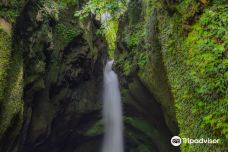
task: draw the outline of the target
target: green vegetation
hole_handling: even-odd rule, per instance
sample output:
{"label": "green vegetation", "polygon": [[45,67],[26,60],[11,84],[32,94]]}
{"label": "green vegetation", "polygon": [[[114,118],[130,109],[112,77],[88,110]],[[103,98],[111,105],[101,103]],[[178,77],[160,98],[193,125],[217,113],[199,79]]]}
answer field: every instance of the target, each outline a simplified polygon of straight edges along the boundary
{"label": "green vegetation", "polygon": [[69,42],[74,38],[78,36],[81,32],[76,29],[72,27],[69,27],[69,26],[62,24],[64,23],[60,23],[56,25],[56,31],[59,37],[60,36],[64,41]]}
{"label": "green vegetation", "polygon": [[93,136],[101,134],[104,130],[104,128],[102,120],[98,120],[98,122],[97,120],[95,124],[92,125],[94,126],[92,126],[86,131],[86,135],[91,136]]}
{"label": "green vegetation", "polygon": [[[108,50],[109,56],[110,58],[114,58],[114,54],[116,43],[116,34],[118,30],[118,19],[120,15],[124,12],[126,3],[124,0],[123,1],[119,0],[114,1],[106,0],[102,1],[98,0],[89,0],[83,7],[83,8],[75,13],[75,16],[80,18],[82,20],[86,18],[92,14],[95,14],[97,19],[98,19],[101,21],[102,25],[98,34],[104,35],[106,39],[109,47],[109,52]],[[102,17],[104,14],[108,14],[111,15],[107,18],[103,20]]]}
{"label": "green vegetation", "polygon": [[143,70],[145,66],[148,62],[149,58],[148,57],[149,53],[148,53],[146,44],[145,39],[145,28],[144,21],[143,21],[136,24],[131,25],[127,28],[125,30],[123,34],[124,36],[123,40],[127,45],[129,50],[127,51],[125,50],[126,53],[125,53],[121,55],[117,54],[116,56],[117,60],[117,62],[119,65],[123,65],[123,71],[125,75],[129,75],[130,74],[136,70],[136,67],[139,67],[139,69]]}
{"label": "green vegetation", "polygon": [[[154,138],[157,133],[154,129],[155,128],[152,128],[150,124],[149,124],[145,121],[138,118],[129,117],[125,117],[124,120],[125,124],[128,125],[129,125],[134,128],[134,129],[130,130],[132,129],[126,130],[127,139],[128,138],[132,140],[140,145],[133,150],[130,151],[132,152],[138,152],[136,151],[145,152],[149,152],[154,150],[150,147],[152,147],[151,145]],[[136,129],[134,130],[138,130],[138,136],[136,136],[134,131],[132,130]],[[145,141],[146,139],[146,143],[140,141]]]}
{"label": "green vegetation", "polygon": [[[129,127],[127,128],[129,129],[125,129],[126,138],[131,140],[136,143],[137,143],[138,146],[133,149],[130,150],[130,152],[138,152],[136,151],[144,152],[148,152],[160,150],[167,151],[169,148],[169,146],[167,146],[167,139],[163,137],[162,133],[158,131],[160,130],[159,129],[155,127],[147,121],[141,118],[137,117],[135,117],[125,116],[124,119],[125,126]],[[159,145],[157,142],[157,141],[159,141]],[[155,144],[156,143],[156,146],[154,146]]]}
{"label": "green vegetation", "polygon": [[137,65],[135,65],[134,61],[129,60],[129,56],[126,54],[121,55],[117,60],[116,60],[118,64],[118,68],[119,67],[124,71],[122,71],[124,75],[130,75],[133,71],[134,73],[133,68]]}
{"label": "green vegetation", "polygon": [[[227,23],[228,6],[223,2],[216,1],[212,2],[207,0],[198,2],[191,0],[184,1],[171,6],[175,11],[170,17],[170,13],[164,5],[158,1],[149,0],[141,4],[144,10],[136,9],[134,4],[132,4],[128,18],[130,25],[124,27],[123,34],[119,32],[127,46],[126,50],[122,50],[121,54],[116,55],[119,68],[123,71],[126,76],[132,73],[137,66],[140,72],[140,78],[147,80],[147,86],[153,88],[154,79],[153,68],[156,68],[156,64],[162,59],[166,69],[168,78],[174,98],[176,109],[177,119],[180,129],[180,136],[194,138],[216,138],[220,139],[220,145],[182,145],[182,151],[211,151],[215,150],[224,151],[227,138],[228,115],[227,98],[227,86],[228,88],[227,73]],[[162,58],[159,58],[159,52],[161,52]],[[142,14],[138,18],[136,14]],[[158,72],[160,69],[154,70]],[[158,40],[156,39],[157,34]]]}
{"label": "green vegetation", "polygon": [[134,73],[138,68],[142,70],[146,67],[145,66],[148,62],[149,58],[148,57],[149,53],[148,46],[146,43],[146,29],[145,31],[146,24],[145,26],[146,21],[145,20],[141,20],[138,22],[134,22],[136,23],[131,24],[127,27],[125,29],[123,32],[123,43],[125,43],[126,44],[128,48],[125,48],[129,50],[123,50],[123,53],[121,54],[116,54],[115,58],[117,59],[117,65],[119,65],[123,71],[123,74],[127,76],[128,75]]}
{"label": "green vegetation", "polygon": [[[227,16],[228,10],[227,6],[217,5],[215,4],[211,7],[205,8],[198,21],[196,17],[194,26],[189,25],[190,16],[196,16],[203,8],[195,10],[199,3],[189,1],[188,3],[185,2],[178,5],[179,10],[186,8],[186,4],[191,7],[180,15],[176,13],[171,19],[167,16],[162,20],[159,21],[161,43],[164,62],[167,68],[168,77],[170,82],[175,100],[177,111],[177,119],[179,124],[181,137],[187,137],[198,138],[202,137],[207,138],[219,138],[221,141],[220,145],[210,145],[206,146],[194,145],[182,145],[182,151],[211,151],[220,149],[220,152],[224,150],[225,141],[227,133],[227,80],[226,76],[227,68],[227,59],[226,55],[227,45],[227,26]],[[187,35],[183,34],[191,29],[191,32]],[[189,11],[190,15],[186,15]]]}
{"label": "green vegetation", "polygon": [[[16,136],[15,132],[18,132],[22,124],[22,114],[23,110],[22,97],[22,82],[23,76],[22,57],[20,53],[18,54],[13,54],[14,51],[11,46],[12,45],[11,40],[12,42],[11,36],[2,31],[0,31],[1,38],[0,41],[0,55],[1,53],[0,62],[0,94],[0,106],[1,110],[0,121],[1,126],[0,127],[0,137],[1,139],[5,132],[8,128],[16,127],[15,130],[12,130],[12,134],[7,135],[14,138]],[[16,121],[17,126],[11,126],[11,123],[14,123],[13,119],[17,118],[18,117],[17,123]]]}
{"label": "green vegetation", "polygon": [[187,66],[191,67],[189,70],[190,74],[189,75],[190,79],[194,84],[195,90],[195,95],[198,99],[201,106],[199,112],[197,109],[196,113],[205,115],[201,126],[207,129],[207,125],[212,133],[220,137],[228,139],[228,113],[227,109],[228,99],[228,81],[227,77],[228,73],[227,71],[228,63],[227,55],[228,43],[228,27],[226,26],[228,23],[228,7],[221,5],[207,9],[198,22],[194,27],[193,25],[193,30],[188,36],[185,42],[187,59],[186,62]]}
{"label": "green vegetation", "polygon": [[[0,125],[0,141],[1,139],[0,147],[0,151],[5,151],[10,148],[14,142],[21,128],[22,124],[23,104],[22,100],[23,84],[23,69],[22,52],[18,52],[16,49],[17,47],[12,43],[13,39],[11,25],[15,26],[16,18],[19,14],[20,10],[23,5],[24,1],[13,0],[11,1],[5,1],[1,2],[0,7],[0,17],[1,21],[0,26]],[[11,140],[9,143],[3,143],[2,141],[6,142],[7,138]]]}
{"label": "green vegetation", "polygon": [[142,24],[136,24],[138,25],[133,25],[126,30],[125,32],[126,38],[125,36],[125,41],[127,44],[129,48],[131,48],[139,45],[144,42],[145,32],[144,27],[143,29],[144,25]]}
{"label": "green vegetation", "polygon": [[125,2],[123,1],[115,0],[117,1],[106,0],[102,1],[98,0],[89,0],[83,7],[81,10],[76,12],[75,15],[75,16],[79,16],[80,18],[84,18],[88,17],[91,13],[94,13],[99,16],[106,12],[109,12],[111,15],[116,17],[121,12],[122,12]]}
{"label": "green vegetation", "polygon": [[15,20],[16,18],[19,14],[19,12],[24,3],[24,0],[6,0],[4,3],[4,1],[0,3],[0,18],[2,17],[7,19],[11,22],[13,23],[17,20]]}
{"label": "green vegetation", "polygon": [[58,5],[60,9],[67,9],[68,6],[77,5],[78,5],[79,1],[80,0],[55,0],[55,1]]}
{"label": "green vegetation", "polygon": [[4,91],[6,87],[7,80],[6,79],[7,75],[7,71],[9,67],[10,60],[11,48],[11,37],[6,33],[0,29],[0,36],[1,34],[0,41],[0,55],[1,53],[0,60],[0,70],[1,68],[0,73],[0,99],[1,103],[4,97]]}
{"label": "green vegetation", "polygon": [[104,33],[106,39],[109,47],[109,52],[108,50],[109,56],[110,58],[114,58],[114,55],[116,47],[116,34],[118,30],[118,23],[117,19],[110,19],[112,20],[108,20],[105,24],[106,24],[103,29],[102,32],[103,33]]}
{"label": "green vegetation", "polygon": [[52,1],[48,0],[44,1],[46,0],[41,0],[37,2],[37,7],[39,11],[38,12],[36,16],[36,20],[39,22],[46,21],[45,19],[51,18],[52,19],[56,21],[59,19],[59,9],[60,5]]}

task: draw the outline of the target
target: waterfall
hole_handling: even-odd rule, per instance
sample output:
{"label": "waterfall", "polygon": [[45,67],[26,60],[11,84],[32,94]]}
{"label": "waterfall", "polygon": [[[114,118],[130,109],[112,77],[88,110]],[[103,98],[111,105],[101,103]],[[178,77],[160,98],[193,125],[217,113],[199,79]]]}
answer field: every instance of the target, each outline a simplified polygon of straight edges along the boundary
{"label": "waterfall", "polygon": [[123,142],[123,132],[122,111],[121,98],[120,94],[119,85],[118,79],[116,74],[112,69],[112,67],[114,60],[110,60],[112,61],[108,61],[105,67],[104,72],[104,81],[103,102],[103,116],[105,128],[105,131],[103,143],[102,152],[122,152],[124,151]]}

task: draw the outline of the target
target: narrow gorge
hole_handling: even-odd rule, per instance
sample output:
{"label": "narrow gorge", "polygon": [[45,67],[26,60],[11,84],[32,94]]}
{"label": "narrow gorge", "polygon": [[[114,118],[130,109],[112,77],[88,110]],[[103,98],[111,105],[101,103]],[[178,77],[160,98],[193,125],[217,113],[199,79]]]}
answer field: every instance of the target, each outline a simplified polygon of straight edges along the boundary
{"label": "narrow gorge", "polygon": [[[228,147],[228,0],[86,0],[0,0],[0,152],[181,152],[228,152]],[[217,144],[183,143],[179,146],[173,146],[170,139],[174,136],[195,139],[219,139]]]}

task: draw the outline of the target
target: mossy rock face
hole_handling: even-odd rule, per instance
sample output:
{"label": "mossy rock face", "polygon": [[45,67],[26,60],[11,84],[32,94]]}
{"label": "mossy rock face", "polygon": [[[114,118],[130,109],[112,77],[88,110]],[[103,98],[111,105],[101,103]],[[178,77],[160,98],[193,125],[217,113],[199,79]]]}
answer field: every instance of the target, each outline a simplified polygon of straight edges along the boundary
{"label": "mossy rock face", "polygon": [[1,101],[3,100],[4,96],[4,90],[6,86],[7,80],[6,81],[7,74],[7,70],[9,66],[11,50],[11,36],[9,35],[5,32],[1,30],[0,32],[1,36],[0,46],[1,48],[1,60],[0,65],[1,69],[0,74],[0,84],[1,88],[0,89],[0,94],[1,92],[0,97]]}
{"label": "mossy rock face", "polygon": [[[128,8],[127,13],[120,18],[119,22],[119,31],[117,35],[117,42],[116,59],[117,63],[116,68],[119,72],[124,96],[131,89],[130,85],[135,77],[138,77],[142,83],[153,96],[162,108],[164,117],[169,128],[177,131],[177,122],[180,129],[180,137],[201,138],[219,138],[221,143],[217,145],[182,145],[182,151],[226,151],[227,113],[225,112],[227,108],[227,71],[226,67],[227,53],[227,27],[227,14],[227,2],[223,1],[199,1],[189,0],[176,2],[148,0],[142,2],[139,6],[144,7],[143,12],[138,9],[134,9],[142,16],[136,21],[131,21],[132,13],[132,8]],[[145,104],[143,101],[136,101],[131,105],[133,100],[126,97],[125,104],[132,107],[139,107],[136,103]],[[139,1],[130,1],[128,7],[132,7]],[[137,110],[142,112],[140,108],[136,108]],[[175,135],[178,133],[174,131]]]}
{"label": "mossy rock face", "polygon": [[[31,152],[46,151],[88,151],[90,147],[88,147],[87,141],[92,145],[97,145],[92,148],[98,152],[103,132],[96,129],[96,124],[101,118],[100,110],[101,110],[101,97],[103,69],[103,65],[106,58],[106,53],[107,47],[106,43],[102,37],[98,37],[95,33],[98,28],[94,22],[95,18],[87,18],[91,26],[90,32],[93,37],[89,39],[82,33],[83,29],[79,26],[79,20],[73,17],[74,12],[78,9],[78,5],[72,5],[59,9],[54,1],[29,1],[26,5],[18,21],[16,30],[17,34],[15,39],[19,42],[18,47],[23,52],[24,62],[24,124],[21,133],[20,141],[21,143],[20,147],[21,151]],[[93,50],[99,50],[94,58]]]}
{"label": "mossy rock face", "polygon": [[16,3],[16,1],[11,1],[7,4],[3,2],[0,5],[1,10],[0,13],[0,151],[17,151],[18,149],[19,143],[18,139],[20,130],[22,126],[23,118],[22,113],[23,115],[23,103],[22,99],[23,89],[23,67],[22,52],[18,51],[16,46],[14,42],[14,33],[12,29],[15,28],[14,24],[19,13],[23,5],[23,1]]}
{"label": "mossy rock face", "polygon": [[[117,63],[116,68],[119,73],[122,91],[124,105],[126,111],[126,115],[132,119],[141,119],[142,123],[146,123],[149,127],[154,128],[161,138],[168,139],[174,134],[178,134],[178,130],[175,111],[174,108],[174,102],[169,83],[166,75],[166,71],[163,62],[160,44],[158,37],[158,19],[156,16],[158,9],[154,8],[151,1],[130,1],[128,7],[127,12],[120,18],[119,31],[117,34],[117,47],[115,56]],[[129,151],[134,151],[133,149],[132,143],[140,149],[140,144],[145,143],[141,147],[143,151],[178,151],[178,148],[174,149],[170,145],[170,140],[162,140],[161,144],[157,143],[154,139],[156,139],[156,135],[148,137],[142,137],[147,135],[141,134],[141,136],[132,130],[130,126],[125,127],[126,132],[130,131],[132,135],[129,139],[130,143],[126,143]],[[136,20],[134,17],[136,12],[139,17]],[[147,131],[142,128],[142,131],[146,132]],[[140,137],[144,139],[142,143]],[[163,149],[160,147],[165,147],[168,149]],[[147,142],[152,140],[152,143]],[[136,6],[140,8],[135,9]],[[133,139],[134,135],[136,139]]]}
{"label": "mossy rock face", "polygon": [[[195,85],[195,93],[198,97],[198,107],[191,108],[194,114],[199,112],[203,117],[203,122],[201,125],[204,129],[208,127],[209,131],[214,135],[227,140],[228,129],[227,116],[227,98],[228,76],[227,68],[228,62],[227,58],[228,56],[227,52],[228,46],[228,36],[227,32],[228,30],[227,26],[228,22],[227,18],[228,8],[227,6],[219,5],[215,5],[210,8],[206,9],[204,14],[200,18],[198,22],[193,26],[193,30],[185,41],[185,45],[188,51],[186,54],[188,55],[186,64],[192,68],[188,71],[190,72],[191,80]],[[195,110],[199,108],[201,112]],[[207,104],[207,106],[200,106]],[[209,104],[208,102],[213,102]]]}
{"label": "mossy rock face", "polygon": [[[164,62],[166,66],[169,80],[174,97],[177,109],[177,117],[180,129],[180,136],[196,138],[200,137],[209,138],[220,139],[221,143],[217,145],[209,145],[205,146],[195,145],[183,145],[182,147],[183,151],[225,151],[226,139],[224,130],[228,124],[223,120],[227,120],[227,114],[223,113],[226,101],[226,89],[221,89],[227,85],[224,66],[226,61],[226,53],[221,53],[226,51],[225,39],[226,34],[222,32],[227,31],[223,25],[227,23],[226,19],[227,9],[227,3],[223,6],[216,3],[211,3],[211,6],[204,5],[198,8],[194,16],[197,16],[190,25],[186,29],[186,22],[185,13],[181,15],[177,13],[171,19],[168,15],[164,18],[164,13],[159,16],[163,16],[163,20],[160,20],[159,26],[160,28],[160,37]],[[192,6],[197,3],[189,1],[189,4],[181,3],[178,7],[184,7],[192,3]],[[221,87],[214,87],[217,84]],[[202,5],[200,2],[196,5]],[[217,126],[219,121],[220,127]],[[218,83],[221,79],[221,83]],[[187,130],[193,130],[190,132]],[[216,131],[213,129],[217,128]],[[223,117],[222,119],[218,117]]]}
{"label": "mossy rock face", "polygon": [[160,105],[149,91],[143,84],[139,79],[135,79],[129,83],[129,87],[126,91],[122,92],[123,99],[124,105],[123,104],[124,110],[124,121],[125,127],[124,131],[126,144],[125,142],[126,151],[133,151],[141,148],[146,151],[178,151],[178,148],[172,147],[169,140],[172,136],[172,133],[170,129],[167,125],[165,121],[164,115]]}

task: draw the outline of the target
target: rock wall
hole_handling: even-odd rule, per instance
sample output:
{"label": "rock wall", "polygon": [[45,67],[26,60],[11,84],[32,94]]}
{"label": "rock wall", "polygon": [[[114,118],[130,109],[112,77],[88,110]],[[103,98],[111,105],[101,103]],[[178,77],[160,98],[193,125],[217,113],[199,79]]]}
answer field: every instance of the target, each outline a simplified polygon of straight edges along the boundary
{"label": "rock wall", "polygon": [[[225,136],[227,128],[227,117],[225,104],[227,99],[227,89],[226,73],[227,47],[226,43],[227,39],[226,28],[227,1],[211,1],[207,0],[197,1],[192,0],[180,1],[146,0],[131,0],[128,4],[126,13],[119,19],[119,26],[116,55],[117,63],[116,67],[122,74],[122,84],[123,96],[133,95],[135,97],[139,96],[137,102],[130,98],[125,98],[126,106],[130,106],[134,102],[134,108],[139,107],[135,105],[142,105],[148,109],[144,108],[135,110],[136,111],[146,111],[150,113],[150,118],[157,118],[153,112],[160,108],[162,111],[162,116],[154,120],[150,120],[145,116],[140,118],[147,122],[154,122],[158,120],[164,121],[167,130],[171,130],[169,135],[178,135],[182,137],[197,138],[209,138],[220,139],[220,144],[214,145],[206,145],[196,144],[192,145],[186,144],[182,144],[181,151],[226,151],[227,146],[227,137]],[[139,90],[132,94],[130,85],[134,82],[136,78],[152,96],[157,106],[147,103],[144,95],[140,94]],[[130,117],[139,118],[128,110]],[[177,123],[180,130],[177,129]]]}
{"label": "rock wall", "polygon": [[18,149],[18,145],[19,133],[22,125],[23,117],[23,102],[22,98],[23,90],[23,66],[22,53],[18,50],[17,46],[14,42],[14,27],[16,20],[17,16],[18,16],[21,9],[23,7],[24,1],[0,1],[0,151],[4,151],[6,152],[11,151],[15,151]]}
{"label": "rock wall", "polygon": [[[23,52],[24,70],[24,120],[20,135],[20,144],[19,151],[23,152],[54,151],[52,152],[94,151],[99,150],[99,145],[102,137],[102,133],[91,134],[91,131],[97,121],[101,119],[101,98],[103,69],[103,65],[106,59],[106,51],[107,49],[105,40],[101,37],[95,35],[96,31],[99,27],[98,23],[92,16],[82,21],[74,18],[74,12],[80,7],[81,3],[67,6],[60,9],[54,1],[36,1],[30,0],[25,6],[18,20],[16,27],[16,41],[21,52]],[[85,35],[87,30],[92,35]]]}
{"label": "rock wall", "polygon": [[[129,1],[126,13],[119,19],[119,30],[117,34],[117,47],[115,55],[117,62],[116,69],[118,70],[121,77],[122,88],[122,92],[126,109],[126,123],[130,128],[126,128],[126,133],[129,138],[128,140],[133,142],[139,151],[140,149],[144,149],[144,151],[178,151],[178,148],[171,147],[170,140],[173,135],[178,134],[178,130],[174,105],[173,94],[172,96],[170,85],[167,78],[166,71],[163,62],[162,55],[160,50],[161,46],[157,36],[158,35],[157,20],[156,15],[152,13],[147,3],[140,0],[135,1]],[[133,129],[138,130],[143,132],[143,134],[131,137],[129,132]],[[143,125],[136,125],[140,122]],[[133,149],[128,151],[134,151]]]}

